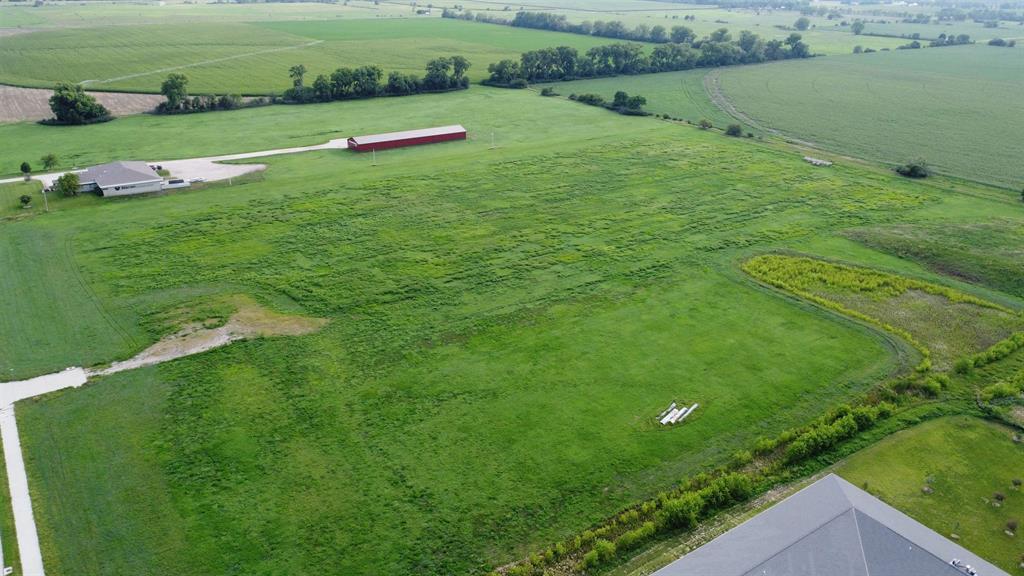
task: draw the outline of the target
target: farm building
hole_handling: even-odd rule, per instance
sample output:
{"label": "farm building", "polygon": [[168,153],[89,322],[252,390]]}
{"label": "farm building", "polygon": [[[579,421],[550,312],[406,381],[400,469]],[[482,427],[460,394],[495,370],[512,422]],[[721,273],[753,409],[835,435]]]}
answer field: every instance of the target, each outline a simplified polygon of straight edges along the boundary
{"label": "farm building", "polygon": [[119,161],[91,167],[79,173],[79,192],[88,192],[97,191],[103,196],[118,196],[157,192],[162,189],[162,177],[145,162],[135,161]]}
{"label": "farm building", "polygon": [[378,150],[456,140],[465,140],[467,136],[466,130],[461,124],[441,127],[363,136],[356,136],[348,138],[348,148],[357,151],[365,151]]}
{"label": "farm building", "polygon": [[830,474],[658,571],[653,576],[711,575],[718,576],[759,576],[770,575],[807,576],[834,575],[857,576],[1009,576],[1008,574],[837,476]]}

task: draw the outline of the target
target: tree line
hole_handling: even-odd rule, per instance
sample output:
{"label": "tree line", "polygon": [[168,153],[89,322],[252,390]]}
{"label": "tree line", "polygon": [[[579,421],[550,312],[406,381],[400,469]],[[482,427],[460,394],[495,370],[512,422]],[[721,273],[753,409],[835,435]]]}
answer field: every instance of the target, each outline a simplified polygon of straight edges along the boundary
{"label": "tree line", "polygon": [[959,34],[957,35],[941,33],[936,39],[932,40],[929,44],[930,47],[936,47],[969,44],[973,42],[968,34]]}
{"label": "tree line", "polygon": [[292,66],[288,71],[293,86],[283,93],[284,102],[295,103],[320,102],[386,96],[399,96],[430,92],[441,92],[468,88],[469,80],[466,74],[471,65],[466,58],[458,55],[433,59],[427,63],[424,77],[395,71],[390,73],[385,82],[383,70],[375,65],[352,68],[342,67],[327,75],[319,74],[309,86],[305,82],[307,70],[303,64]]}
{"label": "tree line", "polygon": [[[657,43],[686,42],[695,38],[693,31],[685,26],[673,26],[670,30],[663,25],[648,26],[643,23],[631,29],[621,21],[584,21],[578,24],[570,23],[564,15],[541,12],[520,11],[511,19],[489,16],[479,13],[474,16],[470,11],[461,12],[445,9],[442,13],[442,17],[528,28],[562,32],[624,40]],[[686,20],[693,17],[686,15]]]}
{"label": "tree line", "polygon": [[672,42],[656,46],[648,55],[640,44],[619,43],[594,47],[581,54],[575,48],[564,46],[524,52],[518,61],[508,59],[489,65],[490,78],[483,82],[490,85],[510,87],[525,87],[528,82],[543,82],[595,77],[671,71],[809,57],[811,53],[799,34],[793,33],[785,40],[764,40],[754,33],[743,31],[735,41],[727,29],[722,28],[702,39],[691,39],[678,43]]}
{"label": "tree line", "polygon": [[241,107],[262,105],[267,102],[263,99],[257,99],[245,103],[239,94],[189,96],[187,88],[189,80],[183,73],[170,73],[161,85],[161,94],[165,96],[166,100],[158,105],[155,111],[159,114],[175,114],[237,109]]}

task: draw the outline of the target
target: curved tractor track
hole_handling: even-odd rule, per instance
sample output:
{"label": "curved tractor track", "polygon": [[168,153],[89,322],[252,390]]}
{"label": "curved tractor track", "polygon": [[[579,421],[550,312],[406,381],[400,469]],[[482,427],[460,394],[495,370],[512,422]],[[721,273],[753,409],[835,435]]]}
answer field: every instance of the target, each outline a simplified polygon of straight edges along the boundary
{"label": "curved tractor track", "polygon": [[761,123],[747,114],[738,109],[725,95],[721,88],[719,69],[713,69],[703,77],[703,84],[708,96],[714,104],[731,116],[758,130],[783,138],[788,141],[802,146],[814,148],[822,148],[814,142],[795,138],[776,129]]}

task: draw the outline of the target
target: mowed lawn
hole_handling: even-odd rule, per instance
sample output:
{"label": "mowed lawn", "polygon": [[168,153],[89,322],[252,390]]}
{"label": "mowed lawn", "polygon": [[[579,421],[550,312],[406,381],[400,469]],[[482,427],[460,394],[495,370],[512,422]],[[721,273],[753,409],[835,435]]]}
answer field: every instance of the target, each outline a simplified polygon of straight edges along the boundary
{"label": "mowed lawn", "polygon": [[[735,268],[750,252],[799,246],[848,227],[911,221],[960,201],[938,186],[844,165],[820,171],[790,152],[648,118],[631,118],[526,91],[479,90],[454,94],[297,108],[296,129],[308,130],[314,119],[353,126],[429,125],[455,116],[475,135],[497,125],[498,149],[486,138],[378,154],[376,167],[367,156],[334,150],[276,158],[259,181],[158,197],[97,202],[0,225],[11,247],[0,253],[0,268],[19,270],[0,293],[0,306],[19,315],[0,328],[21,376],[131,355],[165,330],[162,313],[218,295],[247,294],[274,309],[325,318],[331,322],[317,334],[254,340],[156,367],[99,379],[88,386],[19,405],[19,419],[49,573],[471,574],[576,531],[640,497],[651,496],[682,478],[864,390],[895,367],[890,345],[877,333],[758,288]],[[131,150],[130,126],[140,133],[169,119],[141,117],[87,128],[64,141],[69,150]],[[653,417],[672,401],[702,403],[703,409],[683,427],[665,431]],[[52,143],[48,126],[16,126],[31,157]],[[173,155],[194,144],[186,130],[151,145]],[[271,126],[277,108],[226,117]],[[973,211],[1004,212],[1004,204],[971,198]],[[57,300],[72,298],[59,313],[42,316]],[[217,124],[200,131],[212,147]],[[61,246],[65,259],[48,261]]]}
{"label": "mowed lawn", "polygon": [[741,111],[760,124],[835,151],[897,165],[922,156],[937,171],[1019,189],[1024,177],[1024,163],[1020,162],[1018,120],[1024,116],[1024,51],[976,45],[843,56],[723,69],[720,82],[725,96]]}
{"label": "mowed lawn", "polygon": [[328,75],[338,67],[379,66],[386,72],[397,71],[423,75],[426,63],[433,58],[459,54],[471,61],[470,78],[476,80],[487,77],[487,66],[504,58],[516,58],[523,51],[566,44],[583,50],[609,41],[577,35],[435,18],[416,19],[344,19],[293,22],[161,24],[75,28],[0,37],[0,82],[46,88],[60,81],[84,82],[90,89],[158,92],[163,79],[174,69],[190,77],[189,89],[197,93],[279,94],[292,85],[287,72],[292,65],[303,64],[308,69],[310,84],[317,74]]}
{"label": "mowed lawn", "polygon": [[[1019,532],[1013,536],[1005,534],[1007,520],[1024,521],[1024,496],[1012,481],[1024,477],[1024,447],[1012,440],[1012,431],[1005,427],[969,417],[955,417],[931,421],[895,435],[855,455],[838,467],[837,472],[852,483],[868,489],[871,493],[946,537],[957,534],[960,544],[1010,573],[1016,573],[1024,547],[1024,536]],[[997,491],[1006,497],[1001,506],[994,506],[994,495]],[[924,487],[933,491],[925,494]]]}

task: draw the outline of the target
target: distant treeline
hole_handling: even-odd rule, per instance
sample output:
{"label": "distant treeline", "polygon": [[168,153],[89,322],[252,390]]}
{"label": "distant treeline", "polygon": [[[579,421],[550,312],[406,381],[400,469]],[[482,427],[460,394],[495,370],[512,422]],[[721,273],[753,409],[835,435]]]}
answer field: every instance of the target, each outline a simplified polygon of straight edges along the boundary
{"label": "distant treeline", "polygon": [[[967,44],[971,44],[972,42],[969,35],[965,34],[953,35],[940,34],[939,37],[929,42],[929,47],[936,47],[951,46]],[[914,49],[918,49],[923,47],[922,43],[916,39],[911,42],[897,47],[896,50]]]}
{"label": "distant treeline", "polygon": [[529,82],[559,81],[572,79],[671,71],[807,57],[812,54],[799,34],[793,33],[784,41],[775,39],[767,41],[748,31],[743,31],[734,41],[727,29],[721,28],[703,39],[680,43],[669,43],[656,46],[649,55],[645,54],[644,46],[637,44],[619,43],[591,48],[581,55],[575,48],[563,46],[532,51],[523,53],[519,61],[503,60],[488,67],[490,78],[484,84],[512,87],[523,87]]}
{"label": "distant treeline", "polygon": [[356,68],[339,68],[329,75],[319,74],[310,86],[305,84],[306,68],[302,65],[292,66],[288,73],[294,85],[283,93],[284,101],[290,103],[324,102],[335,100],[370,98],[380,96],[399,96],[430,92],[442,92],[468,88],[469,82],[466,73],[470,66],[469,61],[461,55],[434,59],[427,63],[425,77],[392,71],[385,82],[381,67],[373,65]]}
{"label": "distant treeline", "polygon": [[968,34],[948,35],[943,33],[929,43],[929,47],[934,47],[958,45],[969,44],[973,42]]}
{"label": "distant treeline", "polygon": [[1009,5],[1004,6],[999,9],[994,9],[987,7],[982,7],[965,10],[957,8],[944,8],[938,11],[934,16],[941,21],[964,21],[969,19],[979,23],[993,22],[997,22],[1001,20],[1008,21],[1024,22],[1024,11],[1013,11],[1009,9]]}
{"label": "distant treeline", "polygon": [[[570,23],[564,15],[541,12],[519,11],[511,20],[479,13],[475,15],[469,11],[462,12],[446,9],[442,13],[442,17],[535,29],[547,30],[616,39],[657,43],[682,43],[694,39],[694,32],[685,26],[674,26],[670,30],[661,25],[649,26],[642,24],[630,29],[622,21],[586,21],[576,24]],[[687,15],[684,19],[693,18]]]}

